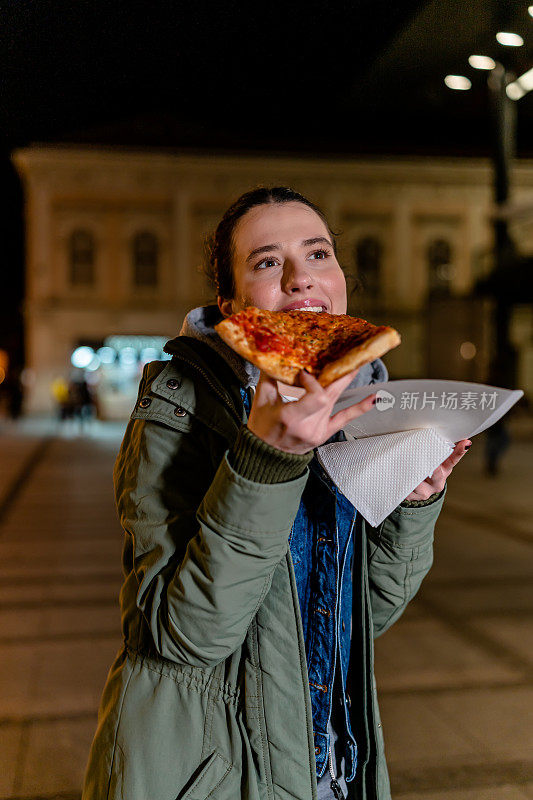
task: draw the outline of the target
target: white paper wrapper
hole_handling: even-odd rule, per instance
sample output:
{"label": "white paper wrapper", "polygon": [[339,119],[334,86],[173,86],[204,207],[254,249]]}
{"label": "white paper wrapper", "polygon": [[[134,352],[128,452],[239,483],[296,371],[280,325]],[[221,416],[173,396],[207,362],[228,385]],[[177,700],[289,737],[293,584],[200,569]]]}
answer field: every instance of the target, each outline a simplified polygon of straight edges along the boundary
{"label": "white paper wrapper", "polygon": [[369,385],[346,391],[337,402],[333,413],[354,404],[370,394],[377,393],[378,401],[375,407],[344,428],[349,441],[324,445],[318,449],[319,460],[339,488],[371,525],[378,525],[427,477],[451,454],[455,442],[472,437],[491,426],[513,406],[524,393],[518,389],[514,391],[486,385],[442,380],[406,380]]}
{"label": "white paper wrapper", "polygon": [[374,384],[346,390],[336,403],[333,413],[356,403],[370,394],[377,393],[378,399],[376,407],[350,423],[346,428],[355,438],[424,428],[433,428],[444,438],[454,442],[474,436],[490,427],[507,412],[523,395],[522,390],[509,390],[482,384],[442,380],[411,379]]}

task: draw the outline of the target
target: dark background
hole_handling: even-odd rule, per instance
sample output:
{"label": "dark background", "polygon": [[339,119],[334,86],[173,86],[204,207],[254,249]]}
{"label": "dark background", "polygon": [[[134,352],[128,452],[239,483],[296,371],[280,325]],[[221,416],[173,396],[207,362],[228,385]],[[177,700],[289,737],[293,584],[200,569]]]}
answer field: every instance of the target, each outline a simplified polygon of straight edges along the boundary
{"label": "dark background", "polygon": [[[493,56],[519,75],[533,66],[533,18],[527,14],[528,2],[513,0],[433,0],[429,2],[370,0],[249,3],[235,2],[168,2],[76,1],[14,0],[0,4],[1,137],[0,174],[5,203],[0,315],[0,346],[9,350],[13,361],[22,363],[23,241],[22,192],[9,158],[13,149],[36,142],[268,153],[331,157],[404,155],[435,156],[489,156],[492,146],[485,73],[470,69],[466,58],[474,52]],[[517,151],[520,157],[533,157],[533,92],[519,101]],[[455,93],[446,88],[442,79],[449,73],[467,74],[473,82],[472,91]],[[526,42],[522,48],[504,48],[495,41],[495,32],[503,29],[521,33]]]}

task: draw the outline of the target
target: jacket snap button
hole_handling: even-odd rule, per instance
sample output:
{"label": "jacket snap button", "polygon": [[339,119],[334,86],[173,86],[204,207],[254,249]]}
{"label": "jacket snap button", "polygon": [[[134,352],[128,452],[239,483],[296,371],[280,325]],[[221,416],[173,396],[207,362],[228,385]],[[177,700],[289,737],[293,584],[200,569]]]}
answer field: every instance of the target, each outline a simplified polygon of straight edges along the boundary
{"label": "jacket snap button", "polygon": [[139,405],[140,408],[148,408],[151,404],[152,400],[150,398],[146,397],[140,400]]}
{"label": "jacket snap button", "polygon": [[182,417],[186,416],[187,413],[185,409],[179,406],[177,406],[174,411],[174,414],[178,417]]}
{"label": "jacket snap button", "polygon": [[166,385],[168,389],[174,390],[178,389],[180,386],[180,381],[176,379],[172,378],[167,381]]}
{"label": "jacket snap button", "polygon": [[318,746],[316,746],[315,749],[315,753],[316,755],[320,754],[321,750],[322,749]]}

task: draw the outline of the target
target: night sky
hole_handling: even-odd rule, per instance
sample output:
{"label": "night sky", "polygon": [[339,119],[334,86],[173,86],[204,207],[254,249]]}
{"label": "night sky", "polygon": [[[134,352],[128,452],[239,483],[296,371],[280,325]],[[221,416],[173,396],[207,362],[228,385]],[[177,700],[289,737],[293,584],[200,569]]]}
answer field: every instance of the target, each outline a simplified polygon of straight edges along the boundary
{"label": "night sky", "polygon": [[39,140],[98,140],[172,146],[208,146],[300,150],[336,150],[339,134],[346,148],[365,138],[362,130],[354,136],[353,123],[359,122],[351,97],[359,77],[420,3],[394,3],[374,0],[328,3],[309,0],[304,3],[170,2],[132,3],[116,2],[48,2],[10,2],[2,23],[4,39],[2,73],[5,77],[1,127],[10,145]]}
{"label": "night sky", "polygon": [[[0,304],[0,346],[8,346],[19,361],[22,357],[20,313],[23,279],[21,193],[9,159],[12,149],[35,142],[70,142],[240,152],[298,153],[328,157],[368,154],[489,155],[491,144],[485,76],[469,74],[474,84],[471,92],[451,92],[442,84],[445,73],[465,72],[466,56],[475,51],[501,59],[519,75],[533,65],[533,22],[522,0],[436,0],[432,2],[380,0],[264,2],[153,2],[12,0],[0,3],[0,128],[2,139],[0,162],[3,192],[8,204],[5,257]],[[518,128],[519,155],[533,156],[533,101],[529,95],[520,101]],[[496,46],[493,33],[506,27],[523,34],[527,44],[518,52]]]}

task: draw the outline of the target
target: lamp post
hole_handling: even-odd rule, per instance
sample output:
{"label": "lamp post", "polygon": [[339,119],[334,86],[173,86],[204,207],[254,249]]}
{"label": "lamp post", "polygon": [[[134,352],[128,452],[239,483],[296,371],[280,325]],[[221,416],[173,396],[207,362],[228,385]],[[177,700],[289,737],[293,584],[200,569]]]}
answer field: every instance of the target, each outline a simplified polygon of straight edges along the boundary
{"label": "lamp post", "polygon": [[[488,84],[492,118],[493,150],[494,197],[497,210],[494,219],[494,269],[488,280],[478,282],[477,288],[485,291],[489,289],[494,299],[493,320],[494,344],[491,356],[488,380],[497,384],[511,387],[515,385],[517,356],[509,337],[510,320],[513,301],[518,298],[513,297],[510,288],[513,282],[511,271],[517,268],[517,251],[509,230],[507,209],[510,191],[510,171],[515,152],[516,130],[516,101],[533,88],[533,69],[516,79],[501,63],[485,55],[473,55],[469,57],[469,65],[475,69],[489,71]],[[499,31],[495,36],[499,44],[508,47],[521,47],[524,43],[523,38],[516,33]],[[466,76],[454,75],[445,77],[445,83],[449,88],[467,90],[471,87],[471,82]]]}
{"label": "lamp post", "polygon": [[489,379],[498,385],[513,387],[516,382],[517,353],[509,338],[510,322],[513,300],[507,288],[510,284],[510,272],[516,265],[517,251],[509,230],[509,224],[506,215],[502,213],[509,201],[510,189],[510,172],[515,153],[516,131],[516,104],[507,93],[507,88],[514,78],[501,63],[496,63],[488,78],[488,83],[493,121],[493,140],[494,195],[497,211],[494,220],[494,234],[495,268],[493,273],[494,297],[493,322],[494,338],[494,351]]}
{"label": "lamp post", "polygon": [[[495,267],[489,279],[482,288],[489,289],[494,301],[493,316],[494,345],[489,367],[488,382],[501,386],[515,387],[516,383],[517,354],[509,338],[510,321],[512,306],[518,298],[511,287],[519,282],[513,280],[518,268],[517,252],[509,230],[507,209],[510,191],[510,170],[515,153],[516,131],[516,102],[533,88],[533,68],[517,79],[500,63],[487,56],[470,56],[469,63],[475,69],[490,70],[488,81],[493,122],[493,134],[494,198],[497,209],[494,219],[494,237]],[[498,462],[508,445],[509,439],[504,418],[488,429],[485,444],[486,470],[489,475],[495,476],[498,471]],[[519,34],[499,31],[496,36],[499,45],[519,47],[525,42]],[[453,86],[445,79],[446,84],[452,88],[470,88],[466,84]],[[446,76],[456,78],[462,78],[471,85],[467,76]],[[533,7],[529,7],[529,12],[533,17]]]}

